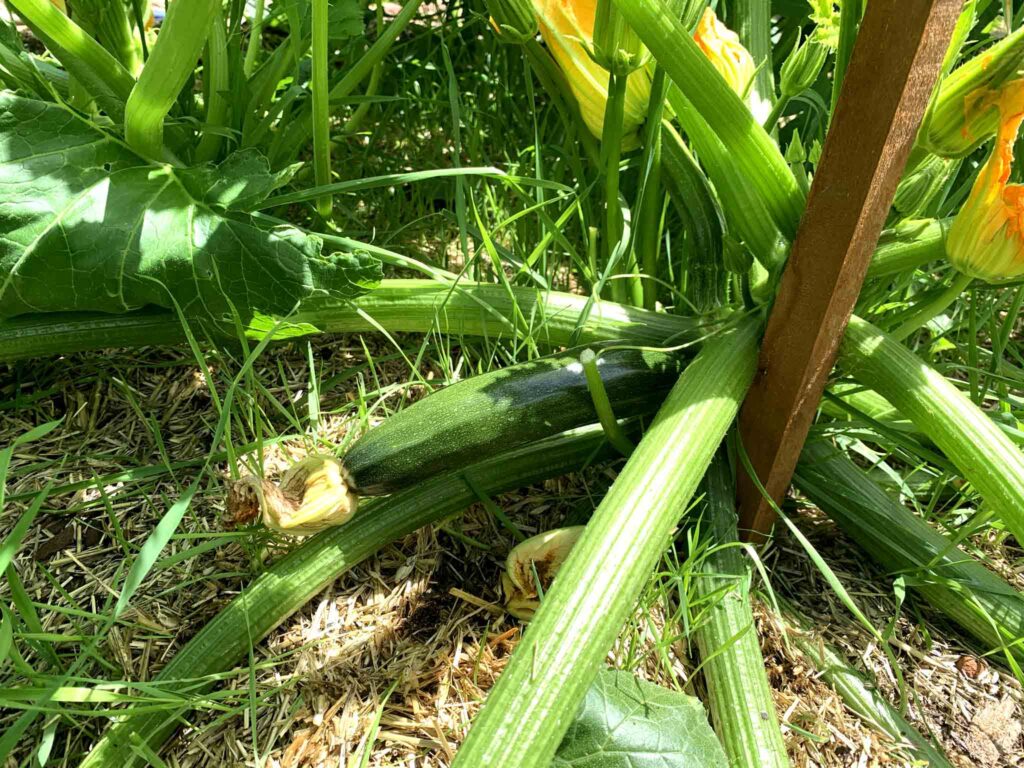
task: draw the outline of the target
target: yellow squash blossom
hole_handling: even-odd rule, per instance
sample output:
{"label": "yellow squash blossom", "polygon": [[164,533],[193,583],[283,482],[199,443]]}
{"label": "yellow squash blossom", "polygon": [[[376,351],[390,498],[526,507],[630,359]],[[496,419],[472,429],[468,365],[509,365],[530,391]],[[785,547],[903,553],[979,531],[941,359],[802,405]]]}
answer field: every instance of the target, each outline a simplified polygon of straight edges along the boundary
{"label": "yellow squash blossom", "polygon": [[[542,36],[552,55],[564,73],[579,106],[583,119],[591,133],[600,138],[603,132],[604,113],[608,95],[609,72],[594,61],[588,52],[593,46],[593,34],[597,0],[535,0]],[[635,144],[635,133],[645,119],[650,95],[650,78],[646,69],[641,68],[628,76],[625,102],[623,134],[625,145]]]}
{"label": "yellow squash blossom", "polygon": [[968,198],[951,226],[947,242],[947,252],[952,264],[964,274],[991,282],[1010,280],[1024,275],[1024,185],[1009,184],[1013,158],[1013,148],[1024,117],[1024,80],[1015,80],[990,97],[998,111],[999,125],[993,152],[979,174]]}
{"label": "yellow squash blossom", "polygon": [[702,51],[720,73],[734,91],[741,96],[745,95],[756,72],[756,66],[751,54],[740,42],[738,35],[719,21],[714,11],[708,7],[704,13],[694,34],[694,40]]}
{"label": "yellow squash blossom", "polygon": [[995,94],[1011,86],[1020,77],[1024,58],[1024,27],[1019,29],[957,68],[943,80],[925,118],[918,140],[928,150],[943,157],[952,158],[965,157],[997,133],[1000,118],[995,107],[999,105]]}

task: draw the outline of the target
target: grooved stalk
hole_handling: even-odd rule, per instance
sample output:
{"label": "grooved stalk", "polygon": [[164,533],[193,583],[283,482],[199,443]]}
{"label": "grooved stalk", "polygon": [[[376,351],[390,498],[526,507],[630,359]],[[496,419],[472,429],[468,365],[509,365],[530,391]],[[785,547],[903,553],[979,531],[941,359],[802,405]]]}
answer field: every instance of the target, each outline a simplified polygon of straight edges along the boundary
{"label": "grooved stalk", "polygon": [[733,330],[708,339],[698,357],[684,372],[567,559],[456,756],[452,768],[536,768],[548,766],[579,705],[655,565],[671,541],[671,535],[739,407],[756,368],[758,324],[749,317]]}
{"label": "grooved stalk", "polygon": [[793,237],[805,204],[805,196],[775,143],[700,50],[681,21],[670,12],[670,6],[658,0],[615,0],[616,5],[672,81],[709,125],[730,153],[737,168],[757,191],[773,220],[787,237]]}
{"label": "grooved stalk", "polygon": [[78,80],[107,112],[116,120],[124,116],[125,104],[135,84],[135,78],[121,65],[119,61],[48,0],[6,0],[6,5],[21,16],[35,34],[71,75]]}
{"label": "grooved stalk", "polygon": [[[314,171],[316,186],[330,184],[331,177],[330,108],[328,90],[328,0],[312,0],[312,40],[311,44],[312,64],[311,88],[312,92],[312,126]],[[333,206],[333,197],[328,194],[317,199],[317,211],[323,218],[330,218]]]}
{"label": "grooved stalk", "polygon": [[822,441],[806,444],[795,474],[796,485],[887,571],[907,573],[915,577],[910,584],[932,607],[946,615],[981,642],[986,650],[1004,648],[1024,664],[1024,597],[1008,583],[958,547],[884,491],[840,450]]}
{"label": "grooved stalk", "polygon": [[712,464],[705,479],[706,501],[704,522],[710,535],[710,546],[714,548],[701,563],[694,584],[697,597],[706,606],[694,632],[702,663],[701,667],[708,689],[709,705],[715,729],[733,768],[786,768],[789,764],[761,651],[750,600],[751,566],[737,547],[737,518],[735,510],[735,489],[726,458],[720,455]]}
{"label": "grooved stalk", "polygon": [[1024,455],[988,416],[953,384],[908,349],[865,320],[855,316],[850,321],[840,352],[840,366],[860,382],[879,393],[935,442],[983,497],[988,506],[1020,541],[1024,541]]}
{"label": "grooved stalk", "polygon": [[125,105],[125,140],[134,151],[149,159],[161,162],[167,159],[164,144],[164,122],[185,83],[192,74],[211,27],[218,15],[221,4],[219,0],[175,0],[169,7],[157,42],[154,46]]}
{"label": "grooved stalk", "polygon": [[[429,333],[437,330],[446,334],[496,337],[531,336],[540,346],[564,346],[614,340],[647,345],[678,344],[697,341],[707,330],[692,319],[604,302],[596,302],[582,320],[589,298],[573,294],[469,283],[458,286],[449,282],[421,279],[383,280],[380,287],[350,303],[313,301],[288,320],[312,325],[309,333],[377,332],[382,327],[391,332]],[[0,323],[0,361],[8,361],[111,347],[183,344],[187,338],[176,316],[170,311],[147,309],[119,315],[98,313],[67,313],[23,316]],[[237,338],[228,324],[194,329],[223,342]],[[526,321],[515,323],[517,305]],[[575,342],[572,337],[579,326],[581,330]]]}

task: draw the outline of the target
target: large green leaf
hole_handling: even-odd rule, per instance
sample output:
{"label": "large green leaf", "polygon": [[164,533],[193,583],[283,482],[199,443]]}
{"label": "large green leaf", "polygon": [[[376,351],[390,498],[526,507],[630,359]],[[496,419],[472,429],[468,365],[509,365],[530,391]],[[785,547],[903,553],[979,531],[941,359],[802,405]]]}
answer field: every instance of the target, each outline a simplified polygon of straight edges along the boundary
{"label": "large green leaf", "polygon": [[698,699],[642,680],[627,672],[606,670],[600,673],[585,697],[582,709],[564,737],[551,768],[727,768],[728,762],[723,750],[707,720],[706,712]]}
{"label": "large green leaf", "polygon": [[375,286],[381,275],[379,262],[366,253],[322,253],[323,241],[292,226],[270,226],[252,215],[228,212],[208,201],[226,201],[223,189],[211,196],[196,190],[195,177],[168,166],[148,163],[129,150],[124,143],[66,107],[1,92],[0,97],[0,318],[24,313],[87,310],[118,313],[146,305],[179,306],[189,315],[222,318],[234,308],[245,316],[257,310],[269,314],[289,312],[299,301],[315,296],[354,297]]}

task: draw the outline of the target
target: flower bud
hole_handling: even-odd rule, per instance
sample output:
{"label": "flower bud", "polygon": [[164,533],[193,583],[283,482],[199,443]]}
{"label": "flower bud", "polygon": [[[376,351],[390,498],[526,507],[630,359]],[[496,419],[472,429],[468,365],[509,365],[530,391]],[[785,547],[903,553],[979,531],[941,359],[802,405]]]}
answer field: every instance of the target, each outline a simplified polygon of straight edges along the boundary
{"label": "flower bud", "polygon": [[348,521],[356,511],[358,499],[353,491],[344,467],[333,457],[311,456],[297,463],[284,473],[278,485],[254,476],[241,478],[230,489],[227,502],[228,515],[237,523],[249,522],[259,517],[266,526],[280,533],[304,536],[313,534]]}
{"label": "flower bud", "polygon": [[501,576],[501,585],[508,611],[514,616],[524,621],[531,620],[540,603],[538,585],[543,592],[547,591],[572,548],[585,529],[584,525],[549,530],[522,542],[512,549],[507,557],[505,571]]}
{"label": "flower bud", "polygon": [[487,8],[490,15],[490,23],[495,30],[500,41],[512,44],[522,44],[532,39],[537,35],[539,27],[534,9],[530,0],[487,0]]}
{"label": "flower bud", "polygon": [[914,218],[922,216],[929,205],[942,190],[949,178],[950,173],[956,170],[955,161],[929,154],[915,169],[901,180],[895,194],[894,205],[897,211],[907,218]]}
{"label": "flower bud", "polygon": [[1024,185],[1009,184],[1013,158],[1013,147],[1024,118],[1024,80],[1017,80],[1008,84],[998,96],[995,108],[999,119],[997,138],[991,156],[982,168],[965,203],[951,225],[946,246],[950,262],[964,274],[991,282],[1010,280],[1024,275]]}
{"label": "flower bud", "polygon": [[1013,33],[959,67],[943,80],[926,116],[919,140],[924,147],[941,156],[956,158],[966,156],[996,133],[1001,122],[996,105],[998,93],[1020,76],[1024,69],[1024,27]]}
{"label": "flower bud", "polygon": [[[535,0],[542,36],[552,55],[565,75],[587,127],[595,137],[600,138],[603,132],[604,114],[608,96],[609,72],[594,61],[589,52],[592,48],[596,8],[595,0]],[[625,146],[636,145],[636,132],[646,119],[648,102],[650,97],[650,78],[646,69],[639,69],[628,76],[627,81],[623,128]]]}
{"label": "flower bud", "polygon": [[798,36],[797,42],[781,68],[780,75],[780,91],[783,98],[790,98],[800,95],[811,87],[817,79],[825,63],[829,51],[828,47],[820,42],[813,35],[801,41]]}
{"label": "flower bud", "polygon": [[627,23],[618,9],[611,0],[597,0],[593,33],[593,57],[596,62],[609,71],[619,76],[625,76],[644,65],[649,58],[649,54],[636,33]]}
{"label": "flower bud", "polygon": [[756,72],[756,66],[752,56],[740,42],[738,35],[720,22],[712,9],[706,8],[693,37],[700,48],[734,91],[742,97],[746,94]]}

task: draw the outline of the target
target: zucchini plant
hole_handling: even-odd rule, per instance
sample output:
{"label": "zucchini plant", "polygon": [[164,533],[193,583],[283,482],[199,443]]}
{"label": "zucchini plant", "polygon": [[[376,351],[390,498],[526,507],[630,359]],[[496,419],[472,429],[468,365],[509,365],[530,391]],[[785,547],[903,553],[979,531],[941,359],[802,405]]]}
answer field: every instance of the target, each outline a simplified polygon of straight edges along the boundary
{"label": "zucchini plant", "polygon": [[[787,765],[787,746],[772,702],[750,604],[751,568],[739,544],[727,461],[714,459],[757,372],[759,340],[807,198],[856,37],[864,4],[790,0],[497,0],[440,8],[318,0],[171,0],[161,24],[142,0],[7,0],[0,41],[0,363],[29,372],[32,359],[121,347],[186,345],[208,374],[207,356],[247,353],[230,392],[253,380],[268,344],[331,334],[358,334],[369,355],[384,341],[404,354],[409,333],[426,349],[457,358],[485,348],[478,371],[445,370],[463,379],[391,414],[343,452],[332,445],[286,471],[279,485],[248,478],[249,507],[277,493],[298,517],[274,522],[279,533],[314,534],[269,565],[171,658],[156,678],[178,697],[157,711],[139,704],[122,711],[83,760],[86,767],[153,763],[178,723],[263,638],[332,581],[391,542],[494,494],[627,456],[590,519],[574,521],[574,545],[551,583],[527,585],[531,622],[450,763],[455,768],[544,768],[609,757],[593,744],[617,730],[595,713],[658,712],[629,750],[666,738],[665,764]],[[886,570],[914,574],[913,588],[1023,678],[1020,591],[956,545],[975,532],[990,534],[1005,555],[1024,540],[1024,405],[1018,313],[1024,305],[1021,188],[1010,181],[1024,105],[1022,13],[1012,3],[966,0],[934,96],[846,335],[816,433],[831,439],[806,445],[795,485]],[[693,580],[703,619],[688,630],[697,650],[716,742],[694,698],[606,669],[608,654],[662,557],[693,532],[695,503],[712,542]],[[55,635],[23,611],[33,603],[11,566],[12,611],[0,610],[0,659],[19,700],[38,692],[35,648]],[[912,741],[919,756],[941,766],[947,758],[828,654],[808,652],[883,732]],[[117,607],[119,616],[174,530],[162,522],[142,547],[124,544],[134,564]],[[213,398],[219,417],[201,475],[223,456],[233,463],[231,398]],[[55,712],[42,727],[36,760],[79,721]],[[897,499],[850,456],[886,455]],[[343,493],[342,505],[303,505],[311,484]],[[0,738],[0,761],[34,722],[28,713]],[[8,564],[43,499],[0,549]],[[441,146],[432,169],[405,160],[431,141]],[[932,494],[921,516],[902,503],[922,487]],[[441,222],[442,241],[422,240],[422,221]],[[685,719],[690,741],[668,732],[673,717]],[[310,422],[320,420],[311,374]],[[0,468],[28,459],[11,450]],[[369,176],[368,155],[388,173]]]}

